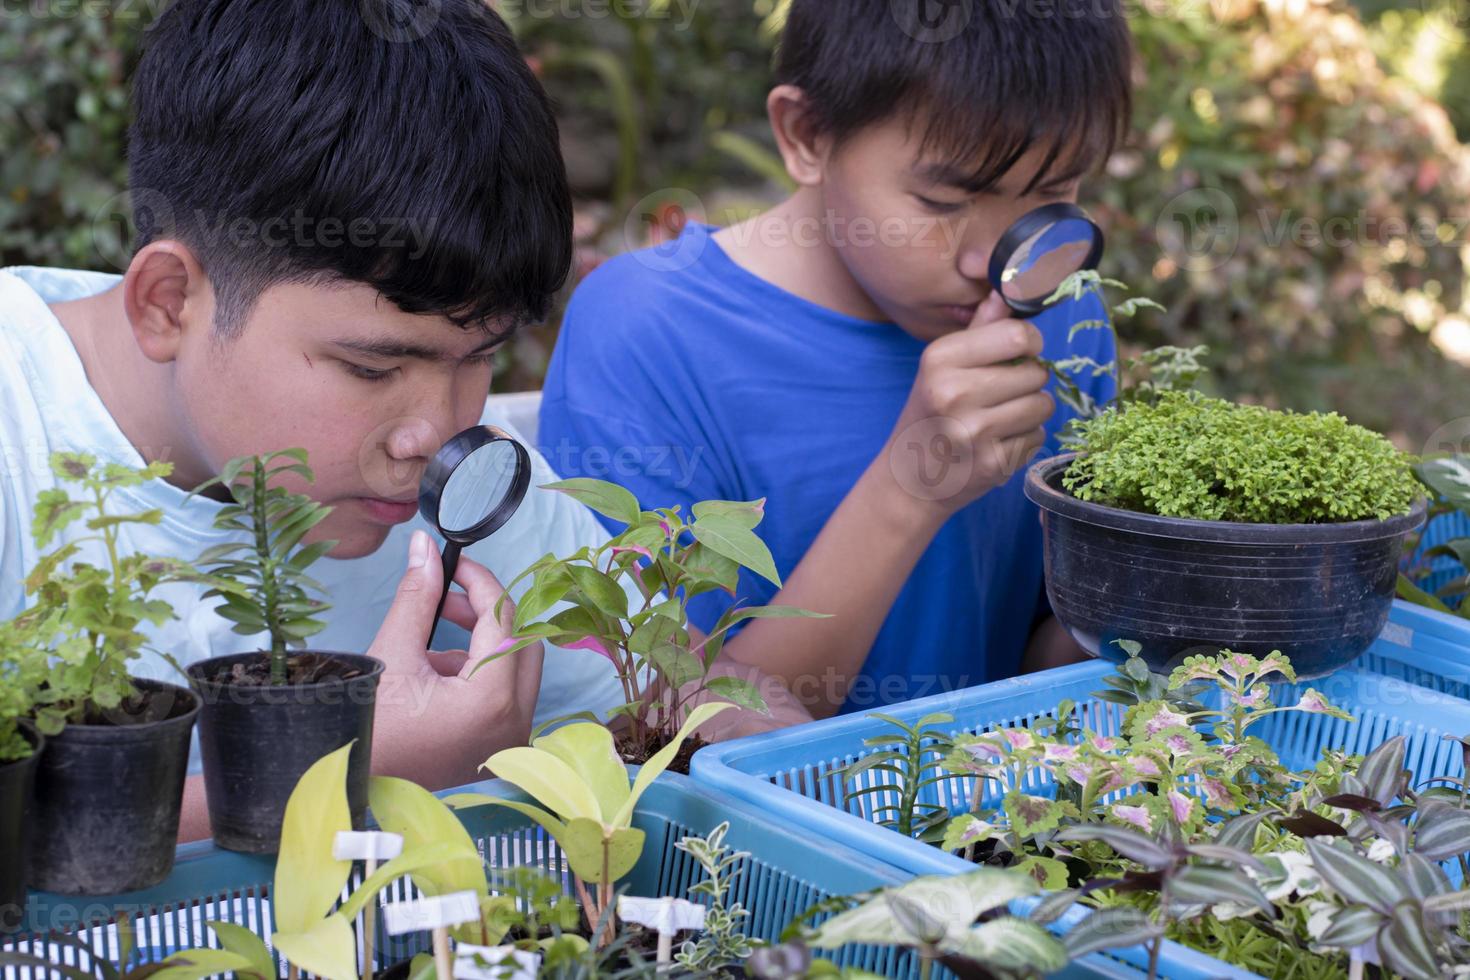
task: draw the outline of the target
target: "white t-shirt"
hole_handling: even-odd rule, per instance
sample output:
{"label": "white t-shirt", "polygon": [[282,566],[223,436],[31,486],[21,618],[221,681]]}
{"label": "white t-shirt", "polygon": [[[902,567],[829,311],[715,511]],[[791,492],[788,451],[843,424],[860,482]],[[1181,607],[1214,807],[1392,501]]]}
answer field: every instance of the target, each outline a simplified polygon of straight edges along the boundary
{"label": "white t-shirt", "polygon": [[[39,492],[57,485],[48,463],[51,452],[85,452],[138,468],[144,464],[89,382],[69,335],[46,304],[98,294],[121,281],[117,275],[15,266],[0,271],[0,619],[9,619],[28,605],[22,582],[39,557],[30,533],[33,504]],[[408,540],[415,527],[431,530],[419,516],[393,528],[379,551],[356,560],[321,559],[309,573],[326,588],[331,604],[326,628],[310,640],[311,648],[361,654],[369,648],[406,568]],[[538,487],[556,479],[543,457],[528,445],[534,464],[531,488],[516,515],[494,535],[464,551],[507,583],[547,552],[562,555],[607,541],[608,534],[593,514],[573,498]],[[114,492],[109,504],[118,514],[163,509],[160,525],[121,525],[120,538],[125,551],[192,560],[205,548],[240,537],[212,527],[220,504],[198,496],[184,503],[188,493],[161,480]],[[179,618],[157,629],[145,625],[151,644],[186,664],[214,656],[262,649],[262,637],[235,634],[231,623],[213,612],[218,600],[201,600],[203,587],[176,583],[156,590],[154,595],[171,603]],[[588,710],[601,715],[624,699],[611,663],[596,654],[547,646],[536,721]],[[159,655],[146,652],[133,669],[134,674],[185,684],[178,672]],[[444,621],[436,635],[435,649],[467,648],[468,638],[463,629]],[[483,421],[515,432],[488,404]],[[55,543],[89,534],[80,521]],[[82,558],[102,566],[106,557],[98,550],[83,553]],[[530,585],[528,579],[511,591],[516,598]]]}

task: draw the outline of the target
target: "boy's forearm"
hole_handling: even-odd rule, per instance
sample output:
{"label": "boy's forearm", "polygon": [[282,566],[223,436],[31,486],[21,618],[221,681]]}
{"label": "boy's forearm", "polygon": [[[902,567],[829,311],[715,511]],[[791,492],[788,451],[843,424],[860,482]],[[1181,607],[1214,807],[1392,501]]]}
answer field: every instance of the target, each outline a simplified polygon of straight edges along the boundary
{"label": "boy's forearm", "polygon": [[1049,616],[1038,625],[1032,634],[1021,667],[1021,673],[1030,673],[1081,662],[1087,659],[1089,655],[1071,636],[1054,616]]}
{"label": "boy's forearm", "polygon": [[900,590],[947,515],[940,509],[905,492],[893,478],[884,453],[877,458],[828,520],[820,534],[772,602],[830,615],[825,619],[753,620],[725,647],[730,657],[755,666],[785,683],[796,699],[818,718],[836,714],[860,670]]}

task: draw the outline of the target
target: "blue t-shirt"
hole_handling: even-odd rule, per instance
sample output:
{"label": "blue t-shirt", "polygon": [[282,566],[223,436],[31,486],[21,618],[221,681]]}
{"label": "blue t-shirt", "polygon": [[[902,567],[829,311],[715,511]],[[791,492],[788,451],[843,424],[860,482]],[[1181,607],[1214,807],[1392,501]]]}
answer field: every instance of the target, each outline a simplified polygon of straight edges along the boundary
{"label": "blue t-shirt", "polygon": [[[561,474],[610,480],[629,488],[647,509],[708,499],[767,500],[761,534],[783,579],[793,571],[828,519],[886,442],[908,398],[925,344],[895,325],[853,319],[790,294],[737,265],[710,236],[710,228],[691,225],[675,243],[611,259],[584,280],[570,303],[548,371],[538,441],[551,466]],[[1041,531],[1037,510],[1023,495],[1024,471],[955,514],[935,536],[895,601],[842,710],[859,710],[1015,675],[1033,627],[1048,611],[1043,589]],[[1101,315],[1099,300],[1092,297],[1051,309],[1035,319],[1050,359],[1076,352],[1106,364],[1114,353],[1108,331],[1084,330],[1068,345],[1071,324]],[[707,630],[733,599],[719,591],[692,601],[693,620]],[[772,583],[743,571],[738,595],[748,604],[764,604],[777,592]],[[1047,455],[1057,452],[1056,434],[1072,414],[1061,405],[1049,423]],[[1114,381],[1106,375],[1083,383],[1100,402],[1112,397]]]}

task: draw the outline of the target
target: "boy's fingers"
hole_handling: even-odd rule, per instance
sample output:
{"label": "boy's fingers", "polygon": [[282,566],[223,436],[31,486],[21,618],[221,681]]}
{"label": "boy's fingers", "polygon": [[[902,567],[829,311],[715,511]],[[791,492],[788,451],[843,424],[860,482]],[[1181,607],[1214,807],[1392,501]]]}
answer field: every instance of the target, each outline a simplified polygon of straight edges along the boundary
{"label": "boy's fingers", "polygon": [[461,557],[453,580],[465,590],[465,596],[475,615],[483,622],[487,620],[496,623],[508,633],[512,622],[515,607],[513,601],[507,598],[501,607],[499,620],[495,620],[495,606],[505,594],[505,589],[491,571],[483,565],[467,557]]}
{"label": "boy's fingers", "polygon": [[1011,312],[999,290],[992,288],[990,294],[979,306],[974,317],[971,322],[971,328],[1011,317]]}
{"label": "boy's fingers", "polygon": [[425,531],[414,531],[410,543],[408,564],[392,603],[369,650],[369,654],[383,661],[389,669],[416,671],[422,666],[435,611],[439,601],[443,573],[437,549]]}

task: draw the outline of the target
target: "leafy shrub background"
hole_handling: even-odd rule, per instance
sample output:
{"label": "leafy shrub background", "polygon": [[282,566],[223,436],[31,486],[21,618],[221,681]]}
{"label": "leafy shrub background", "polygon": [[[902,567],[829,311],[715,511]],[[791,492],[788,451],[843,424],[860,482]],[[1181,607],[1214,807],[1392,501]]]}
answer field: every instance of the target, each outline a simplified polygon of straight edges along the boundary
{"label": "leafy shrub background", "polygon": [[[1170,312],[1130,324],[1130,342],[1211,346],[1217,393],[1302,409],[1334,409],[1415,449],[1446,422],[1470,417],[1470,325],[1465,284],[1470,255],[1470,157],[1453,126],[1470,127],[1470,56],[1463,0],[1426,0],[1409,8],[1378,0],[1194,0],[1151,0],[1127,5],[1140,52],[1134,139],[1083,195],[1109,233],[1105,271],[1164,303]],[[631,6],[568,0],[542,8],[571,10],[573,17],[517,16],[512,21],[559,105],[579,208],[579,275],[608,255],[673,232],[691,201],[716,222],[768,204],[781,193],[762,110],[770,51],[782,15],[779,0],[698,0],[686,27],[683,4],[650,0],[645,18],[616,17]],[[32,4],[6,12],[0,40],[0,261],[112,269],[125,230],[111,216],[122,188],[127,79],[141,31],[163,0],[47,1],[43,17]],[[504,357],[497,388],[537,388],[555,335],[555,322],[519,338]],[[1444,236],[1429,245],[1391,231],[1395,218]],[[1293,233],[1337,219],[1334,244]]]}

